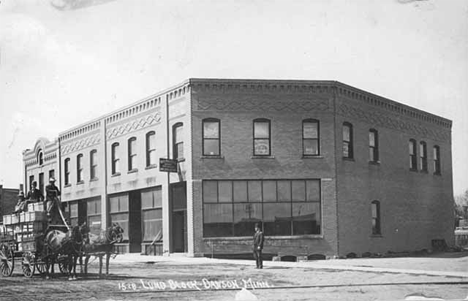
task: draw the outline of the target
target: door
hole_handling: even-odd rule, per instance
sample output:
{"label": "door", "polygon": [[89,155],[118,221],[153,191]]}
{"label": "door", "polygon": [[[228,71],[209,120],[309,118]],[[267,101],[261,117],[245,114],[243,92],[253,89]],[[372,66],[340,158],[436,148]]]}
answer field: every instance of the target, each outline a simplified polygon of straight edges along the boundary
{"label": "door", "polygon": [[187,206],[186,193],[186,182],[180,182],[182,183],[171,184],[171,193],[172,215],[172,252],[187,252],[187,217],[186,210]]}

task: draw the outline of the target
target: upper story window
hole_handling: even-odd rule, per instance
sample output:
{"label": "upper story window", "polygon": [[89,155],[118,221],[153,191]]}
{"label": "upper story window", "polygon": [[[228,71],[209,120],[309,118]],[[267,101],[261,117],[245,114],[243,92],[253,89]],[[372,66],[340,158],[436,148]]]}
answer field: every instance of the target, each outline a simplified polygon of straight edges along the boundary
{"label": "upper story window", "polygon": [[410,161],[409,162],[410,170],[417,170],[417,157],[416,142],[414,139],[410,139],[409,142],[409,157]]}
{"label": "upper story window", "polygon": [[97,178],[97,150],[92,150],[90,153],[90,179],[92,180]]}
{"label": "upper story window", "polygon": [[303,141],[303,156],[316,156],[320,155],[320,148],[319,125],[319,121],[312,119],[308,119],[303,121],[302,137]]}
{"label": "upper story window", "polygon": [[39,165],[43,165],[44,163],[43,154],[42,150],[39,150],[38,155],[38,163]]}
{"label": "upper story window", "polygon": [[436,174],[440,175],[441,174],[441,170],[440,153],[440,147],[436,145],[433,149],[434,165],[434,174]]}
{"label": "upper story window", "polygon": [[375,235],[381,235],[381,227],[380,208],[380,202],[378,201],[372,201],[371,205],[372,217],[372,234]]}
{"label": "upper story window", "polygon": [[254,156],[271,156],[271,141],[270,134],[271,136],[270,120],[266,119],[256,119],[253,123],[253,132]]}
{"label": "upper story window", "polygon": [[133,137],[128,140],[128,171],[136,169],[137,163],[136,140],[137,141],[135,137]]}
{"label": "upper story window", "polygon": [[66,158],[64,162],[64,185],[69,185],[70,183],[70,158]]}
{"label": "upper story window", "polygon": [[372,162],[378,162],[379,160],[379,146],[378,135],[378,131],[374,129],[370,129],[369,132],[369,161]]}
{"label": "upper story window", "polygon": [[79,183],[83,181],[83,155],[81,154],[80,153],[77,157],[77,182]]}
{"label": "upper story window", "polygon": [[179,160],[184,158],[183,137],[183,123],[176,123],[173,127],[173,159]]}
{"label": "upper story window", "polygon": [[353,150],[353,128],[352,124],[348,122],[344,122],[343,125],[343,158],[348,158],[352,159],[354,157]]}
{"label": "upper story window", "polygon": [[56,170],[52,169],[50,170],[49,171],[49,180],[51,178],[55,178],[55,171]]}
{"label": "upper story window", "polygon": [[112,175],[120,173],[120,166],[119,147],[119,143],[113,143],[111,147],[111,158],[112,164],[111,163],[112,170]]}
{"label": "upper story window", "polygon": [[214,119],[210,118],[202,120],[203,126],[202,130],[203,140],[203,156],[220,156],[220,119]]}
{"label": "upper story window", "polygon": [[427,147],[426,142],[422,141],[420,143],[420,161],[421,171],[426,172],[428,171],[427,158]]}
{"label": "upper story window", "polygon": [[156,165],[156,139],[155,132],[151,131],[146,134],[146,165],[147,167]]}

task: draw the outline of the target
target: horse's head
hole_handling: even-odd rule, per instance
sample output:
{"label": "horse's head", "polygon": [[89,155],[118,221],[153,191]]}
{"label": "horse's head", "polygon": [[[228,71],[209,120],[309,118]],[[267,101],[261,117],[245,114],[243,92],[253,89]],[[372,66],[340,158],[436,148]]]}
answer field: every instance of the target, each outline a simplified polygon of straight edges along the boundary
{"label": "horse's head", "polygon": [[111,243],[119,243],[123,241],[123,235],[124,229],[117,223],[113,223],[111,227],[109,228],[108,229],[106,234],[107,240]]}
{"label": "horse's head", "polygon": [[84,241],[84,237],[80,226],[76,225],[75,227],[74,225],[70,231],[70,237],[73,242],[77,244],[82,244]]}

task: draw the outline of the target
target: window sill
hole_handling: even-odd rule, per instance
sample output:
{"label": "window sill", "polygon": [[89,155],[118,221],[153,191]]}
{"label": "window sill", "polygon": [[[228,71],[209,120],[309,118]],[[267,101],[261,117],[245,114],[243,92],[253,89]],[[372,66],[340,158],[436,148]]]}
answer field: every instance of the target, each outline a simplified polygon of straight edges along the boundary
{"label": "window sill", "polygon": [[224,156],[218,155],[204,155],[199,158],[201,159],[223,159],[224,161]]}
{"label": "window sill", "polygon": [[119,172],[112,174],[111,177],[116,177],[121,175],[121,173]]}
{"label": "window sill", "polygon": [[267,155],[269,156],[263,155],[255,155],[250,158],[252,159],[275,159],[275,156],[273,156]]}
{"label": "window sill", "polygon": [[440,172],[436,173],[433,173],[433,175],[438,176],[442,176]]}
{"label": "window sill", "polygon": [[90,178],[90,182],[98,181],[99,179],[96,177],[91,179]]}
{"label": "window sill", "polygon": [[179,163],[180,162],[184,162],[185,160],[185,158],[176,158],[178,159],[174,159]]}
{"label": "window sill", "polygon": [[355,159],[350,157],[342,157],[344,161],[348,161],[355,162]]}
{"label": "window sill", "polygon": [[127,172],[129,174],[138,172],[138,169],[136,168],[134,169],[132,169]]}
{"label": "window sill", "polygon": [[157,165],[156,164],[152,164],[152,165],[147,166],[146,165],[145,170],[154,169],[152,168],[157,168]]}
{"label": "window sill", "polygon": [[71,187],[71,184],[66,184],[65,183],[64,188]]}
{"label": "window sill", "polygon": [[80,181],[75,184],[80,185],[84,184],[84,181]]}
{"label": "window sill", "polygon": [[382,163],[379,161],[369,161],[369,163],[368,161],[369,165],[379,165]]}
{"label": "window sill", "polygon": [[[284,236],[271,236],[265,235],[265,239],[272,240],[292,240],[313,239],[323,239],[324,237],[323,235],[319,234],[308,234],[310,235],[306,235]],[[250,236],[244,236],[234,237],[228,236],[230,237],[204,237],[203,240],[206,241],[230,240],[232,241],[239,240],[250,240],[253,238]]]}
{"label": "window sill", "polygon": [[418,170],[413,168],[410,168],[409,171],[414,172],[418,172]]}
{"label": "window sill", "polygon": [[324,157],[320,155],[304,155],[303,154],[302,159],[323,159]]}
{"label": "window sill", "polygon": [[382,238],[384,237],[380,234],[373,234],[369,237],[374,238]]}

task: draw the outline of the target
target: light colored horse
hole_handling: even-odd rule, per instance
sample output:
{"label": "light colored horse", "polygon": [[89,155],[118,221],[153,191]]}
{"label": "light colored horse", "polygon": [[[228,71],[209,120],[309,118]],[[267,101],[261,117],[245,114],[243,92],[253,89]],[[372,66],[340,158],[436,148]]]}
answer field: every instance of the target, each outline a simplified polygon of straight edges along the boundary
{"label": "light colored horse", "polygon": [[[49,268],[51,270],[50,274],[54,274],[54,267],[59,255],[65,255],[67,259],[66,264],[68,271],[69,280],[76,279],[76,265],[77,259],[81,254],[82,249],[84,242],[84,232],[82,227],[78,226],[74,226],[70,231],[66,232],[54,229],[47,232],[44,239],[43,252],[43,259],[46,264],[46,279],[49,279]],[[73,275],[71,274],[73,269]]]}

